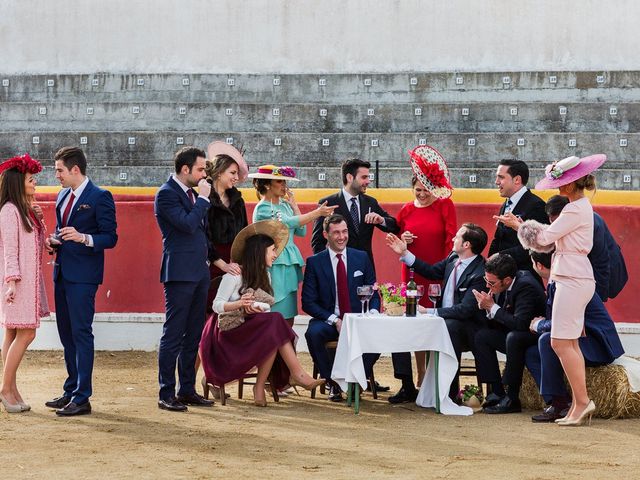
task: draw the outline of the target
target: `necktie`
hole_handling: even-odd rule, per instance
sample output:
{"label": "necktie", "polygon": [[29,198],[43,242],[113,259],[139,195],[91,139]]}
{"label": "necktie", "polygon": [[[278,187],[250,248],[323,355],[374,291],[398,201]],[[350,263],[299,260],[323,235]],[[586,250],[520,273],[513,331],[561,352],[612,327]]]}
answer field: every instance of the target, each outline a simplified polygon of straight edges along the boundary
{"label": "necktie", "polygon": [[452,280],[453,284],[453,294],[455,297],[455,293],[457,285],[457,272],[459,265],[460,267],[461,262],[459,259],[455,264],[453,272],[453,276]]}
{"label": "necktie", "polygon": [[338,292],[338,304],[340,313],[339,317],[343,319],[343,315],[350,312],[350,300],[346,270],[346,266],[342,259],[342,254],[335,254],[338,260],[336,272],[337,294]]}
{"label": "necktie", "polygon": [[193,191],[194,190],[188,189],[187,192],[189,198],[192,204],[195,204],[195,199]]}
{"label": "necktie", "polygon": [[69,200],[65,209],[63,213],[62,220],[62,226],[66,228],[68,220],[75,198],[75,196],[73,192],[69,195]]}
{"label": "necktie", "polygon": [[511,211],[511,206],[512,208],[513,203],[510,198],[505,202],[505,206],[504,213],[507,213]]}
{"label": "necktie", "polygon": [[356,233],[358,232],[359,228],[360,219],[359,218],[358,210],[355,197],[351,197],[350,215],[351,215]]}

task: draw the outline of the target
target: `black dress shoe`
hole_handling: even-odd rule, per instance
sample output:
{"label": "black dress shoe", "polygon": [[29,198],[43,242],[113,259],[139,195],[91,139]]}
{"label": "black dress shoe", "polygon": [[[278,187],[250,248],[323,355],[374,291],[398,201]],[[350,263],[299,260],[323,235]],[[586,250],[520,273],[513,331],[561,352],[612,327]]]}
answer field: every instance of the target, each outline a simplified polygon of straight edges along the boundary
{"label": "black dress shoe", "polygon": [[56,415],[61,416],[73,416],[90,414],[92,409],[89,401],[88,401],[80,405],[74,402],[70,402],[66,405],[60,409],[56,410]]}
{"label": "black dress shoe", "polygon": [[53,399],[44,403],[47,408],[60,409],[66,406],[71,400],[71,398],[66,396],[62,396]]}
{"label": "black dress shoe", "polygon": [[415,389],[411,390],[406,390],[405,388],[401,388],[396,394],[388,398],[388,402],[392,404],[408,403],[415,402],[416,398],[417,398],[418,390]]}
{"label": "black dress shoe", "polygon": [[177,412],[185,412],[188,410],[187,406],[180,402],[175,398],[164,400],[162,399],[158,400],[158,406],[160,409]]}
{"label": "black dress shoe", "polygon": [[[379,392],[386,392],[390,390],[390,387],[388,386],[384,386],[380,385],[377,381],[375,381],[376,391]],[[368,384],[367,389],[367,391],[371,391],[371,387],[369,382]]]}
{"label": "black dress shoe", "polygon": [[513,400],[505,395],[500,401],[499,403],[491,407],[487,407],[483,409],[483,412],[489,414],[498,414],[517,413],[522,411],[521,404],[519,400]]}
{"label": "black dress shoe", "polygon": [[342,402],[344,399],[342,393],[343,393],[340,387],[336,384],[337,385],[332,385],[329,387],[329,391],[328,400],[334,402]]}
{"label": "black dress shoe", "polygon": [[488,394],[485,400],[482,405],[482,408],[492,407],[498,404],[503,397],[499,396],[493,392]]}
{"label": "black dress shoe", "polygon": [[184,405],[198,406],[205,407],[210,407],[214,405],[214,400],[208,400],[196,393],[194,393],[190,395],[182,396],[178,395],[176,398],[177,401]]}
{"label": "black dress shoe", "polygon": [[555,422],[555,420],[559,418],[563,418],[559,411],[552,405],[545,408],[541,414],[533,415],[531,418],[532,422],[537,423],[550,423]]}

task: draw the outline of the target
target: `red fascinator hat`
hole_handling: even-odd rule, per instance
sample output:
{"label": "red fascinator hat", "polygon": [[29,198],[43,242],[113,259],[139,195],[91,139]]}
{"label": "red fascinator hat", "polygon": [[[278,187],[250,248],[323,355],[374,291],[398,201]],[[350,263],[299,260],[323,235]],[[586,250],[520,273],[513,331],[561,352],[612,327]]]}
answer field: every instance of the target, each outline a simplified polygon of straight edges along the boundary
{"label": "red fascinator hat", "polygon": [[25,153],[24,155],[14,157],[0,163],[0,173],[7,171],[5,170],[15,169],[19,171],[20,173],[25,174],[27,173],[36,174],[42,171],[42,167],[41,163],[36,160],[32,159],[29,154]]}
{"label": "red fascinator hat", "polygon": [[445,199],[451,196],[453,189],[450,183],[449,171],[444,158],[435,148],[426,145],[424,146],[418,146],[409,152],[412,170],[418,179],[430,192],[434,196],[441,199]]}

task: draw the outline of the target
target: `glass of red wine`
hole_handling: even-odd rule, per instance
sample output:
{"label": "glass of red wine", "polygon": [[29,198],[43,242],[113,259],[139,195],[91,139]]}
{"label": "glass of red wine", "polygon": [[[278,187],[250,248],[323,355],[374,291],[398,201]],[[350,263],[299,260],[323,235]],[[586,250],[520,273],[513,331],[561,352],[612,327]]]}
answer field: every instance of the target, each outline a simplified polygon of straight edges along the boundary
{"label": "glass of red wine", "polygon": [[63,241],[59,230],[57,228],[54,233],[49,236],[49,240],[50,245],[53,250],[48,253],[52,256],[52,258],[47,264],[53,265],[57,265],[53,257],[57,249],[59,248]]}
{"label": "glass of red wine", "polygon": [[435,309],[438,298],[440,298],[441,294],[441,286],[438,284],[429,284],[428,289],[428,293],[427,293],[430,300],[433,304],[433,308]]}

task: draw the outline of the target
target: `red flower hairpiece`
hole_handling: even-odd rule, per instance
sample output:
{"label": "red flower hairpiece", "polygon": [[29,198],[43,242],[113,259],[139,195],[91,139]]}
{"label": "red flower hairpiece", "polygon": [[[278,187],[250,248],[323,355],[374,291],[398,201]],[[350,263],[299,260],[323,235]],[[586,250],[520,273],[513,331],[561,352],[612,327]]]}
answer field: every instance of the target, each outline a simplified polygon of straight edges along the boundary
{"label": "red flower hairpiece", "polygon": [[417,162],[421,170],[425,175],[431,182],[436,187],[440,187],[451,188],[450,184],[446,177],[444,172],[437,163],[430,163],[424,160],[421,156],[417,154],[413,151],[408,152],[412,158]]}
{"label": "red flower hairpiece", "polygon": [[40,162],[31,158],[30,155],[25,153],[24,155],[14,157],[5,161],[0,164],[0,173],[10,169],[17,169],[21,173],[25,174],[26,173],[36,174],[42,171],[42,166]]}

